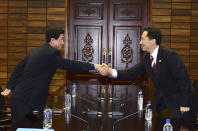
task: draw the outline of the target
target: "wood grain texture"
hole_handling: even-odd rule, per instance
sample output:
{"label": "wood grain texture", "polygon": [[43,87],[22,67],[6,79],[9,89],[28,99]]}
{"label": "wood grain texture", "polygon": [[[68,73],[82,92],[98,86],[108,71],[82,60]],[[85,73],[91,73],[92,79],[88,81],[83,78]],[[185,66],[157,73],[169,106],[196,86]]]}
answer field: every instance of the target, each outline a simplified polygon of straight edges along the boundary
{"label": "wood grain texture", "polygon": [[172,15],[175,16],[191,16],[192,12],[192,10],[188,9],[172,9]]}
{"label": "wood grain texture", "polygon": [[10,46],[12,47],[8,47],[8,53],[26,53],[26,47],[20,47],[16,46],[18,47]]}
{"label": "wood grain texture", "polygon": [[7,46],[1,46],[0,49],[0,53],[7,53]]}
{"label": "wood grain texture", "polygon": [[28,20],[41,20],[45,21],[47,19],[46,14],[29,14],[28,16]]}
{"label": "wood grain texture", "polygon": [[152,21],[155,22],[171,22],[171,16],[152,16]]}
{"label": "wood grain texture", "polygon": [[8,20],[27,20],[27,16],[29,15],[25,14],[8,14]]}
{"label": "wood grain texture", "polygon": [[27,7],[27,0],[19,1],[15,0],[17,1],[8,1],[8,6],[11,7]]}
{"label": "wood grain texture", "polygon": [[197,36],[191,36],[191,42],[198,42],[198,40]]}
{"label": "wood grain texture", "polygon": [[174,3],[173,1],[172,5],[172,9],[191,9],[191,3],[190,2],[182,3],[184,2],[180,3]]}
{"label": "wood grain texture", "polygon": [[27,29],[27,33],[31,34],[38,33],[36,34],[41,34],[46,33],[46,27],[28,27]]}
{"label": "wood grain texture", "polygon": [[[5,26],[7,26],[7,19],[0,19],[1,23],[0,21],[0,27]],[[0,13],[0,15],[1,15],[1,14]]]}
{"label": "wood grain texture", "polygon": [[50,20],[59,20],[64,21],[65,18],[64,15],[47,15],[47,19]]}
{"label": "wood grain texture", "polygon": [[7,66],[4,66],[0,65],[0,72],[7,72]]}
{"label": "wood grain texture", "polygon": [[58,7],[59,8],[65,8],[65,1],[63,0],[56,0],[58,1],[49,0],[47,3],[47,7],[50,8]]}
{"label": "wood grain texture", "polygon": [[7,16],[9,15],[5,14],[2,13],[0,16],[0,20],[2,21],[7,20]]}
{"label": "wood grain texture", "polygon": [[182,22],[180,21],[190,23],[191,21],[191,16],[172,16],[172,22]]}
{"label": "wood grain texture", "polygon": [[8,1],[2,0],[0,2],[0,7],[7,7],[8,5]]}
{"label": "wood grain texture", "polygon": [[7,72],[0,72],[0,79],[1,79],[4,78],[2,79],[7,78]]}
{"label": "wood grain texture", "polygon": [[171,48],[180,49],[189,49],[190,47],[190,43],[171,43]]}
{"label": "wood grain texture", "polygon": [[8,42],[8,46],[26,46],[26,44],[27,44],[25,39],[17,40],[16,39],[10,40],[9,38]]}
{"label": "wood grain texture", "polygon": [[190,63],[197,63],[198,59],[198,54],[197,56],[195,55],[190,55]]}
{"label": "wood grain texture", "polygon": [[6,53],[1,52],[0,55],[0,65],[7,65],[7,53],[5,52]]}
{"label": "wood grain texture", "polygon": [[152,8],[156,8],[165,9],[171,9],[171,3],[166,3],[160,2],[162,3],[158,2],[154,2],[153,4],[152,2]]}
{"label": "wood grain texture", "polygon": [[9,8],[8,13],[10,13],[17,14],[15,13],[19,14],[23,14],[27,13],[27,8],[22,7],[24,8],[15,8],[15,5],[13,8]]}
{"label": "wood grain texture", "polygon": [[188,29],[171,29],[171,35],[174,35],[181,36],[179,35],[184,36],[190,36],[190,30]]}
{"label": "wood grain texture", "polygon": [[172,2],[172,0],[153,0],[153,2]]}
{"label": "wood grain texture", "polygon": [[176,48],[178,49],[174,49],[179,55],[188,56],[189,56],[190,51],[187,49],[180,49]]}
{"label": "wood grain texture", "polygon": [[191,49],[190,51],[190,55],[193,56],[198,56],[198,50],[194,49]]}
{"label": "wood grain texture", "polygon": [[27,46],[32,47],[42,46],[45,42],[46,44],[45,40],[27,40]]}
{"label": "wood grain texture", "polygon": [[182,42],[189,43],[190,41],[190,37],[188,36],[183,37],[185,36],[171,36],[171,42],[180,42],[178,43]]}
{"label": "wood grain texture", "polygon": [[152,15],[163,15],[168,16],[166,15],[171,15],[171,9],[152,9]]}
{"label": "wood grain texture", "polygon": [[27,32],[27,28],[25,27],[10,27],[12,26],[8,27],[8,33],[26,33]]}
{"label": "wood grain texture", "polygon": [[195,29],[191,30],[190,34],[192,35],[190,36],[198,36],[198,30],[193,30]]}
{"label": "wood grain texture", "polygon": [[26,27],[27,25],[27,21],[25,20],[8,20],[8,24],[9,26],[22,27]]}
{"label": "wood grain texture", "polygon": [[192,18],[192,22],[194,22],[198,23],[198,17],[194,16],[192,16],[191,20]]}
{"label": "wood grain texture", "polygon": [[172,2],[182,2],[180,3],[187,2],[191,2],[191,0],[172,0]]}
{"label": "wood grain texture", "polygon": [[46,14],[46,8],[37,8],[39,7],[35,8],[30,8],[29,6],[28,11],[29,16],[31,14]]}
{"label": "wood grain texture", "polygon": [[16,33],[9,32],[8,35],[8,39],[16,40],[17,39],[21,39],[19,40],[23,39],[26,39],[26,34],[25,33],[21,33],[15,32]]}
{"label": "wood grain texture", "polygon": [[192,16],[198,16],[198,9],[196,10],[192,10]]}
{"label": "wood grain texture", "polygon": [[189,23],[185,23],[179,22],[181,23],[176,23],[172,22],[171,24],[171,28],[174,29],[190,29],[191,24]]}
{"label": "wood grain texture", "polygon": [[0,7],[0,13],[7,13],[7,9],[8,11],[7,7],[1,7],[1,3],[0,1],[0,5],[1,9]]}
{"label": "wood grain texture", "polygon": [[198,9],[198,3],[194,2],[192,5],[192,9]]}
{"label": "wood grain texture", "polygon": [[40,40],[45,41],[46,37],[45,34],[27,34],[27,39],[30,40]]}
{"label": "wood grain texture", "polygon": [[159,28],[163,28],[161,27],[168,29],[171,27],[171,23],[169,22],[163,22],[165,23],[158,22],[154,22],[153,21],[152,26]]}
{"label": "wood grain texture", "polygon": [[11,65],[15,66],[23,59],[8,59],[8,65]]}
{"label": "wood grain texture", "polygon": [[7,57],[9,58],[7,59],[24,59],[22,58],[26,57],[26,53],[9,53]]}
{"label": "wood grain texture", "polygon": [[7,40],[3,39],[0,39],[0,47],[3,46],[7,46]]}
{"label": "wood grain texture", "polygon": [[47,14],[59,14],[64,15],[65,8],[47,8]]}
{"label": "wood grain texture", "polygon": [[44,0],[28,0],[28,7],[31,8],[46,8],[46,1]]}
{"label": "wood grain texture", "polygon": [[28,27],[46,27],[46,21],[28,21]]}
{"label": "wood grain texture", "polygon": [[190,72],[190,74],[196,76],[198,73],[198,69],[191,69]]}
{"label": "wood grain texture", "polygon": [[163,35],[170,35],[171,31],[170,29],[161,29],[162,36]]}

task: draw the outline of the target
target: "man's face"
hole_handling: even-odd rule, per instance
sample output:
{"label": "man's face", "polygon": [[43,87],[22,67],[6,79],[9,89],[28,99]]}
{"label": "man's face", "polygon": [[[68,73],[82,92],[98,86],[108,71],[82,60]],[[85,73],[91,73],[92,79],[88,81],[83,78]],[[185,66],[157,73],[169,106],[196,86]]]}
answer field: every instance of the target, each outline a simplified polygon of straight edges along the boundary
{"label": "man's face", "polygon": [[152,39],[151,41],[147,35],[149,33],[146,31],[144,31],[141,36],[141,39],[140,43],[142,51],[152,52],[150,51],[152,51],[153,43],[154,45],[154,40]]}
{"label": "man's face", "polygon": [[57,40],[53,38],[52,38],[51,42],[53,43],[53,47],[60,50],[64,45],[64,34],[60,34],[59,38]]}

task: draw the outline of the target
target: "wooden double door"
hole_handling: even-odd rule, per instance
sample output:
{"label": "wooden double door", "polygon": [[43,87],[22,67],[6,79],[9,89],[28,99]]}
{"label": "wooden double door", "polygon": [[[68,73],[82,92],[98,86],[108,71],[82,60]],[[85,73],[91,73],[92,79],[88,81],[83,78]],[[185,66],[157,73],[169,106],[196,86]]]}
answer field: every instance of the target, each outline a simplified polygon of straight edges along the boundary
{"label": "wooden double door", "polygon": [[[139,62],[141,53],[139,44],[142,31],[144,26],[147,26],[149,21],[149,0],[82,0],[68,0],[66,15],[67,24],[66,28],[68,33],[68,39],[67,52],[68,58],[73,60],[84,61],[101,64],[105,63],[112,67],[116,69],[125,69],[133,66]],[[86,73],[70,73],[68,79],[76,81],[86,81],[89,79],[93,79],[105,82],[109,82],[109,80],[98,75],[94,75]]]}

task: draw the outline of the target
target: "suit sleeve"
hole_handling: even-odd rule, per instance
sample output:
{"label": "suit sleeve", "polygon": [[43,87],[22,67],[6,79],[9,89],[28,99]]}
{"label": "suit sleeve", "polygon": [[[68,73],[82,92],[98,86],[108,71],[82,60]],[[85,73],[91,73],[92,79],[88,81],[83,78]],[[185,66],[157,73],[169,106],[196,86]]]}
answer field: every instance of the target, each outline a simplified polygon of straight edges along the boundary
{"label": "suit sleeve", "polygon": [[55,67],[58,68],[64,69],[72,72],[89,72],[89,71],[91,68],[91,64],[89,63],[77,61],[66,59],[62,57],[59,51],[56,51],[52,57],[52,62]]}
{"label": "suit sleeve", "polygon": [[168,61],[168,66],[173,77],[175,81],[176,81],[179,88],[178,94],[179,92],[181,97],[181,99],[180,97],[181,101],[181,106],[185,107],[189,107],[189,95],[191,86],[188,74],[185,66],[182,60],[178,54],[174,52],[172,53],[171,54],[168,59],[169,63]]}
{"label": "suit sleeve", "polygon": [[144,64],[144,58],[146,57],[143,57],[143,58],[139,64],[137,64],[134,66],[128,69],[124,70],[118,70],[118,73],[117,80],[131,80],[133,78],[137,77],[137,76],[146,72]]}
{"label": "suit sleeve", "polygon": [[17,83],[20,78],[20,77],[22,74],[24,70],[25,66],[27,62],[28,56],[27,56],[22,60],[21,60],[15,68],[14,71],[13,71],[11,76],[9,80],[7,85],[7,89],[13,90],[17,84]]}

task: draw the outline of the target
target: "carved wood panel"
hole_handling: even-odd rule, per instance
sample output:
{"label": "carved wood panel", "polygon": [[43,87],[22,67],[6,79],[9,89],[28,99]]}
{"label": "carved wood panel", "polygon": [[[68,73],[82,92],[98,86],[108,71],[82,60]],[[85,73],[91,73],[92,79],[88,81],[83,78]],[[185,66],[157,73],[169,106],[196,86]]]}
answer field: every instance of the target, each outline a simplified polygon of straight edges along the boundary
{"label": "carved wood panel", "polygon": [[128,5],[120,4],[122,5],[118,4],[115,4],[114,7],[114,19],[117,20],[141,20],[142,18],[141,14],[142,12],[142,6],[138,4],[126,4]]}
{"label": "carved wood panel", "polygon": [[100,59],[101,45],[101,31],[102,27],[98,26],[86,26],[76,25],[75,28],[75,37],[76,35],[75,41],[76,39],[75,44],[76,44],[75,47],[76,53],[74,53],[78,56],[76,56],[76,60],[89,62],[96,63],[100,63]]}
{"label": "carved wood panel", "polygon": [[115,64],[114,62],[114,67],[117,69],[123,69],[134,66],[136,64],[139,62],[139,52],[140,48],[139,41],[141,29],[140,27],[132,27],[134,26],[128,27],[129,26],[122,27],[116,26],[113,31],[115,35],[114,36],[114,45],[113,51],[115,55],[114,58]]}
{"label": "carved wood panel", "polygon": [[103,4],[98,3],[98,4],[91,3],[93,4],[87,3],[89,4],[81,3],[77,3],[75,6],[75,19],[103,19]]}

